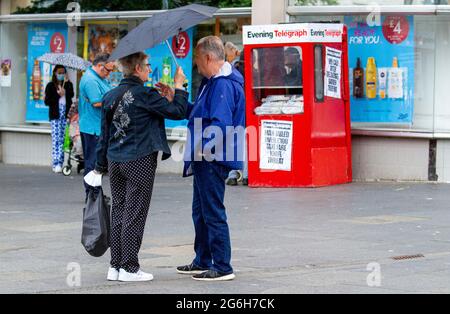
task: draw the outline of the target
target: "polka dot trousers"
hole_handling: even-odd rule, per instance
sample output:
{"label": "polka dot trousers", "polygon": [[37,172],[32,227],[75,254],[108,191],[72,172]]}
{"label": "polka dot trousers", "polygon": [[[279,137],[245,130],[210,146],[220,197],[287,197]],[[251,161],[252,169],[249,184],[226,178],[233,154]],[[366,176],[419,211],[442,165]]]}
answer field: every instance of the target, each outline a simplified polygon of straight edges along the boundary
{"label": "polka dot trousers", "polygon": [[112,200],[110,249],[111,247],[111,267],[118,269],[122,268],[128,272],[136,273],[140,267],[138,259],[138,255],[142,242],[146,220],[148,214],[153,188],[155,174],[157,166],[157,152],[135,161],[125,162],[109,162],[109,166]]}

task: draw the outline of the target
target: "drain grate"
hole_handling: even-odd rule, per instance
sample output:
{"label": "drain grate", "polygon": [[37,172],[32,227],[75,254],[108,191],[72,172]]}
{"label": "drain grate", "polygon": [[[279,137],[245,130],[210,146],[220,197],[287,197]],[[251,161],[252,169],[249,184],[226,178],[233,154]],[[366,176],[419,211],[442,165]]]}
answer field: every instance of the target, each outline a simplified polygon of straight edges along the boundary
{"label": "drain grate", "polygon": [[422,254],[418,254],[414,255],[410,255],[398,256],[392,257],[393,260],[404,260],[413,259],[422,258],[426,257]]}

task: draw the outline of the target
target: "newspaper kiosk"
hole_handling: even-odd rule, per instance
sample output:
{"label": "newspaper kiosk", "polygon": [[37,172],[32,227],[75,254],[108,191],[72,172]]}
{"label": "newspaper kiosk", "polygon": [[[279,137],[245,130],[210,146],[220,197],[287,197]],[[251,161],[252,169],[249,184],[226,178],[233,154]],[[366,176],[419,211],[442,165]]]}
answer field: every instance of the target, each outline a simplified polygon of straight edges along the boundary
{"label": "newspaper kiosk", "polygon": [[243,33],[245,72],[248,170],[249,187],[317,187],[352,182],[350,118],[346,27],[341,24],[316,24],[289,24],[244,26]]}

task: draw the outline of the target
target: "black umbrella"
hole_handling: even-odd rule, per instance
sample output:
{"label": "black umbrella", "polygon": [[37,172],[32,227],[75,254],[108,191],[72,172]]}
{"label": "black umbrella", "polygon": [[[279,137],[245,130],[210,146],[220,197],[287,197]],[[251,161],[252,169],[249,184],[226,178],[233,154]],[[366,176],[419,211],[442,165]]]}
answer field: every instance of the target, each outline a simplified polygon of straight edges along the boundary
{"label": "black umbrella", "polygon": [[111,61],[116,60],[134,53],[146,50],[155,46],[165,41],[176,64],[176,59],[167,40],[169,38],[175,36],[193,26],[207,19],[211,19],[218,8],[195,4],[189,5],[154,14],[127,34],[124,38],[122,38],[110,58]]}

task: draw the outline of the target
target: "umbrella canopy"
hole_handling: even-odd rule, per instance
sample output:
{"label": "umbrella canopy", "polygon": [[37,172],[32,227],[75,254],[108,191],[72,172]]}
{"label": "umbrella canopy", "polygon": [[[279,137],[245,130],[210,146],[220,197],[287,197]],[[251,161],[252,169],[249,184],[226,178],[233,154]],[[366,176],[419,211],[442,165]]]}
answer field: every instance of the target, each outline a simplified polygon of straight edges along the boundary
{"label": "umbrella canopy", "polygon": [[179,34],[179,32],[184,31],[193,26],[205,20],[212,18],[214,14],[219,8],[195,4],[189,5],[155,14],[147,19],[121,39],[118,45],[110,57],[110,61],[116,60],[134,53],[140,52],[153,47],[165,41],[171,37]]}
{"label": "umbrella canopy", "polygon": [[91,63],[71,53],[47,53],[42,56],[38,58],[38,61],[45,62],[54,65],[62,65],[66,67],[71,69],[85,71],[91,64]]}

